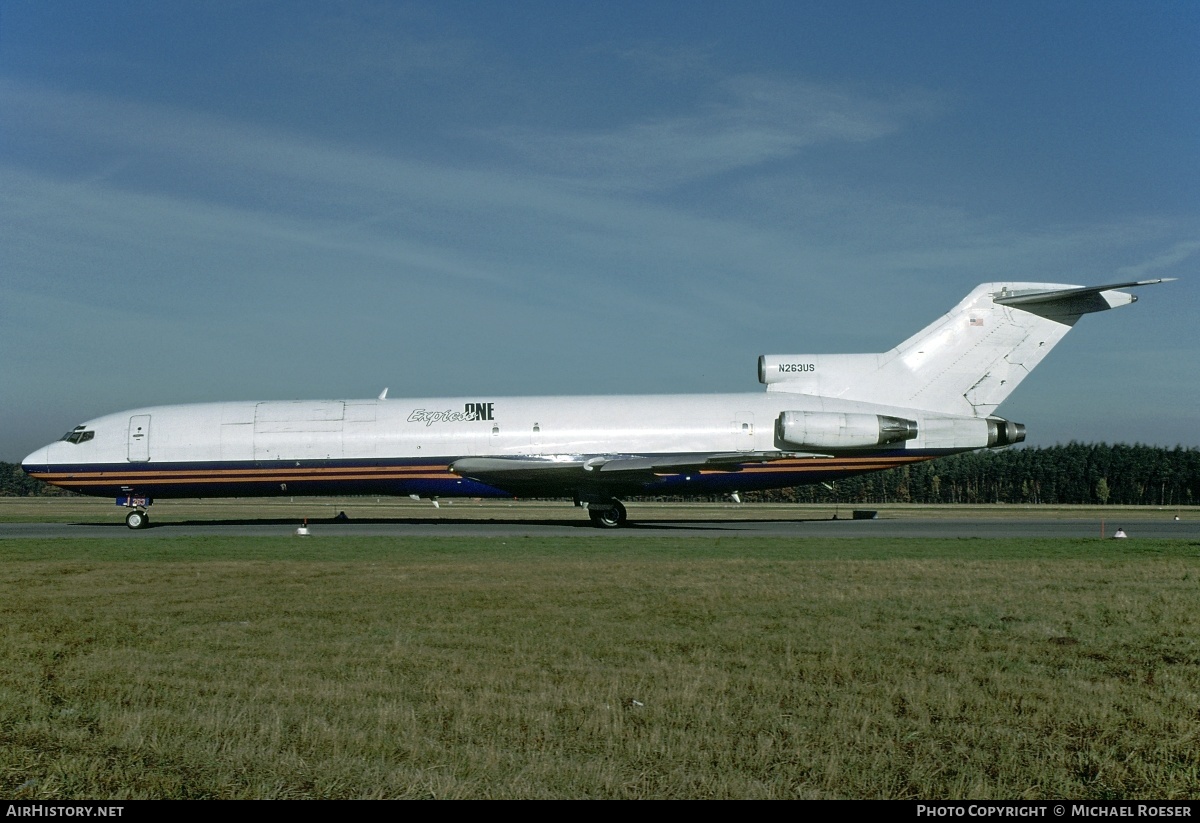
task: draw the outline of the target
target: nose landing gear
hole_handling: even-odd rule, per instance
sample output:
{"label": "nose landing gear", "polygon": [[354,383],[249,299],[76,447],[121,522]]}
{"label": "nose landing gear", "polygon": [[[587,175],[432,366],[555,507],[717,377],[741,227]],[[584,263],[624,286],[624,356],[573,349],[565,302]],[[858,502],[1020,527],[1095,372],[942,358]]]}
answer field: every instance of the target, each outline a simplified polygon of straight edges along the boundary
{"label": "nose landing gear", "polygon": [[117,497],[116,505],[131,509],[125,518],[126,525],[131,529],[137,530],[148,527],[150,522],[149,516],[145,509],[152,505],[153,499],[149,497]]}

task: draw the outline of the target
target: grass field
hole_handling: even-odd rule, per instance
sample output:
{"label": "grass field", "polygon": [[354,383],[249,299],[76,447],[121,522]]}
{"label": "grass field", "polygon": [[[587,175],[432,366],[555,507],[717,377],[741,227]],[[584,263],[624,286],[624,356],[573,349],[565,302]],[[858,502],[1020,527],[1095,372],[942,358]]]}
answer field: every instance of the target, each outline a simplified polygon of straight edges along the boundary
{"label": "grass field", "polygon": [[567,538],[180,538],[0,541],[0,796],[15,798],[594,797],[1195,798],[1200,779],[1200,544],[1184,541],[816,540],[606,537]]}

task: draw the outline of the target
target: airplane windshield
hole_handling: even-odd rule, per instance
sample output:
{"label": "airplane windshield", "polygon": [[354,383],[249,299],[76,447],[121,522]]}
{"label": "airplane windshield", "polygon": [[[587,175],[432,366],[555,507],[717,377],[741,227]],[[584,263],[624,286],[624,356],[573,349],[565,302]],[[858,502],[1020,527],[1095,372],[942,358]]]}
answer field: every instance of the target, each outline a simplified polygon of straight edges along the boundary
{"label": "airplane windshield", "polygon": [[94,431],[90,430],[86,430],[83,426],[79,426],[64,435],[60,440],[76,444],[89,441],[94,438]]}

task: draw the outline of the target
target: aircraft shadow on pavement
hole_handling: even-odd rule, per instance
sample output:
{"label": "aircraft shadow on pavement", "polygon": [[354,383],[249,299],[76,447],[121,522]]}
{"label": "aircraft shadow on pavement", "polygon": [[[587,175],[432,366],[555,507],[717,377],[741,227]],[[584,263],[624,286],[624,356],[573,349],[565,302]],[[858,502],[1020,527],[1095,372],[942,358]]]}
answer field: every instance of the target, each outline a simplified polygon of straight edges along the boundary
{"label": "aircraft shadow on pavement", "polygon": [[[440,525],[457,527],[468,526],[559,527],[577,528],[596,533],[619,533],[633,531],[709,530],[714,531],[735,530],[762,524],[794,524],[840,522],[827,518],[764,518],[729,520],[630,520],[624,527],[615,529],[600,529],[593,526],[589,520],[574,517],[559,519],[499,519],[410,517],[402,518],[306,518],[307,526],[436,526]],[[298,528],[302,523],[294,518],[236,518],[238,519],[186,520],[161,522],[152,520],[146,527],[137,531],[168,530],[172,528],[274,526],[290,529]],[[123,522],[80,522],[70,523],[74,526],[108,527],[129,531]]]}

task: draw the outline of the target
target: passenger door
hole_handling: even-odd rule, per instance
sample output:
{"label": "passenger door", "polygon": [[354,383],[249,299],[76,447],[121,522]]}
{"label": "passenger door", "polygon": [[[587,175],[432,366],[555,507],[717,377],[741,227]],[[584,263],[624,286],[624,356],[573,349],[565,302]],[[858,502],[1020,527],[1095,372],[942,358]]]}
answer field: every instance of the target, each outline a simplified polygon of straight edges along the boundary
{"label": "passenger door", "polygon": [[130,417],[128,432],[128,461],[133,462],[148,462],[150,458],[150,431],[151,415],[136,415]]}

